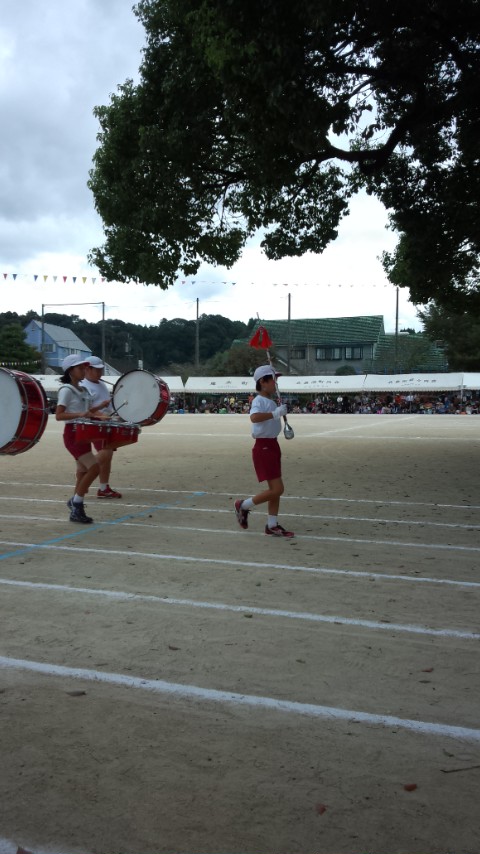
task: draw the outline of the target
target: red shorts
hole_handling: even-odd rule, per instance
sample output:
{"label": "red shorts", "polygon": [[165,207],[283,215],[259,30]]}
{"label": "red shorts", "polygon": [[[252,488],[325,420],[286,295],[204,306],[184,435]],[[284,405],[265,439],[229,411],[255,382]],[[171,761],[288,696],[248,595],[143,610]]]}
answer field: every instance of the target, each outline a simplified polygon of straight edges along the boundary
{"label": "red shorts", "polygon": [[84,455],[91,452],[91,442],[76,442],[76,433],[73,424],[67,424],[64,429],[63,438],[64,444],[69,453],[77,460]]}
{"label": "red shorts", "polygon": [[[96,451],[101,451],[108,447],[108,440],[94,440],[92,443]],[[113,439],[110,441],[114,441]],[[116,449],[113,450],[116,451]]]}
{"label": "red shorts", "polygon": [[281,451],[280,446],[276,438],[268,438],[264,439],[256,439],[252,452],[253,465],[259,482],[273,480],[281,478]]}

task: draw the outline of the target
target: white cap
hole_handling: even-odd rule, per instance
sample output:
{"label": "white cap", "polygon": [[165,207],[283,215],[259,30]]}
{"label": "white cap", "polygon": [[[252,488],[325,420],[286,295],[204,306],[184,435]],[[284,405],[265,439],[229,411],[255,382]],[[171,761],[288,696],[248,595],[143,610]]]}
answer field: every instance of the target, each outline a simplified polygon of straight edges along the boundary
{"label": "white cap", "polygon": [[87,365],[94,368],[99,369],[104,369],[105,367],[104,363],[103,362],[99,357],[95,356],[91,356],[87,361]]}
{"label": "white cap", "polygon": [[279,376],[279,374],[273,369],[271,365],[264,365],[259,367],[255,370],[253,378],[255,383],[262,378],[268,376]]}
{"label": "white cap", "polygon": [[62,367],[65,372],[76,366],[86,364],[88,360],[84,358],[79,354],[71,354],[66,356],[62,363]]}

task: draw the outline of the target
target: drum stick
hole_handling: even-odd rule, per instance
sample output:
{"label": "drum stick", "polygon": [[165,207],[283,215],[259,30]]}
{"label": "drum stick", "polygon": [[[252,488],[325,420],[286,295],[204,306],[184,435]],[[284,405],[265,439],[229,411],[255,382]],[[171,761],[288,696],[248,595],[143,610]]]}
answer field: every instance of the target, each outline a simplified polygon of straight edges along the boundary
{"label": "drum stick", "polygon": [[113,411],[117,414],[122,407],[128,404],[128,400],[124,400],[124,402],[117,407],[119,408],[117,408],[112,404]]}

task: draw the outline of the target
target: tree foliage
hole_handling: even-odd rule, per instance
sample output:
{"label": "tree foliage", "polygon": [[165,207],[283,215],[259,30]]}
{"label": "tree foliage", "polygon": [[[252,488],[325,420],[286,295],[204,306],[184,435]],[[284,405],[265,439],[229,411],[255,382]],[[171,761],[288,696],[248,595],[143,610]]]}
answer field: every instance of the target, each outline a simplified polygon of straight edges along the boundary
{"label": "tree foliage", "polygon": [[140,0],[135,10],[147,33],[139,83],[125,82],[107,105],[95,108],[101,131],[89,183],[105,226],[105,244],[91,251],[91,260],[108,279],[144,281],[167,288],[179,273],[194,274],[202,261],[229,266],[237,260],[247,239],[260,230],[264,252],[271,259],[322,251],[335,236],[352,194],[363,186],[380,198],[390,211],[392,226],[401,233],[400,250],[388,261],[393,280],[410,287],[415,300],[466,298],[478,288],[479,59],[480,17],[476,0],[331,0]]}
{"label": "tree foliage", "polygon": [[[253,375],[254,371],[258,366],[266,363],[267,358],[264,350],[255,349],[244,343],[239,343],[229,349],[219,353],[207,364],[206,371],[208,375],[243,376]],[[275,363],[275,348],[271,347],[270,354]]]}
{"label": "tree foliage", "polygon": [[444,343],[450,370],[467,371],[480,371],[480,315],[465,310],[456,312],[434,305],[429,305],[425,310],[419,311],[419,315],[424,324],[425,332],[431,340],[438,340]]}
{"label": "tree foliage", "polygon": [[25,334],[21,324],[14,322],[0,324],[0,365],[28,373],[34,372],[38,372],[40,365],[40,354],[32,347],[25,342]]}
{"label": "tree foliage", "polygon": [[[136,367],[141,360],[146,370],[171,373],[171,365],[193,364],[195,356],[196,321],[178,318],[172,320],[162,319],[156,326],[145,326],[128,323],[118,319],[105,321],[105,345],[107,361],[122,373]],[[210,315],[202,314],[199,318],[199,359],[204,364],[218,354],[227,352],[235,339],[247,337],[256,322],[253,318],[246,324],[240,321],[233,321],[220,315]],[[91,323],[79,317],[48,312],[44,317],[46,323],[71,329],[96,356],[102,353],[102,322]],[[31,311],[24,315],[8,312],[0,314],[0,341],[6,342],[0,353],[20,352],[16,344],[14,352],[10,329],[15,327],[30,355],[35,352],[25,344],[23,330],[31,319],[40,319]]]}

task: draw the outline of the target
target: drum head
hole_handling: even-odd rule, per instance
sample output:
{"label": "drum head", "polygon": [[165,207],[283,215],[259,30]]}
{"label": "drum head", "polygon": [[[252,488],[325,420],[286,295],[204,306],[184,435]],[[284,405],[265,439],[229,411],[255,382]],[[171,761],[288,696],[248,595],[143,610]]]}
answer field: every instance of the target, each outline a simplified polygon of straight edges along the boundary
{"label": "drum head", "polygon": [[151,373],[141,370],[132,370],[121,377],[114,386],[113,395],[113,405],[121,420],[142,424],[148,421],[154,417],[162,402],[159,380]]}
{"label": "drum head", "polygon": [[22,402],[20,390],[14,376],[9,372],[0,368],[0,399],[2,403],[2,416],[0,420],[0,449],[10,442],[16,435],[21,418],[22,410]]}

